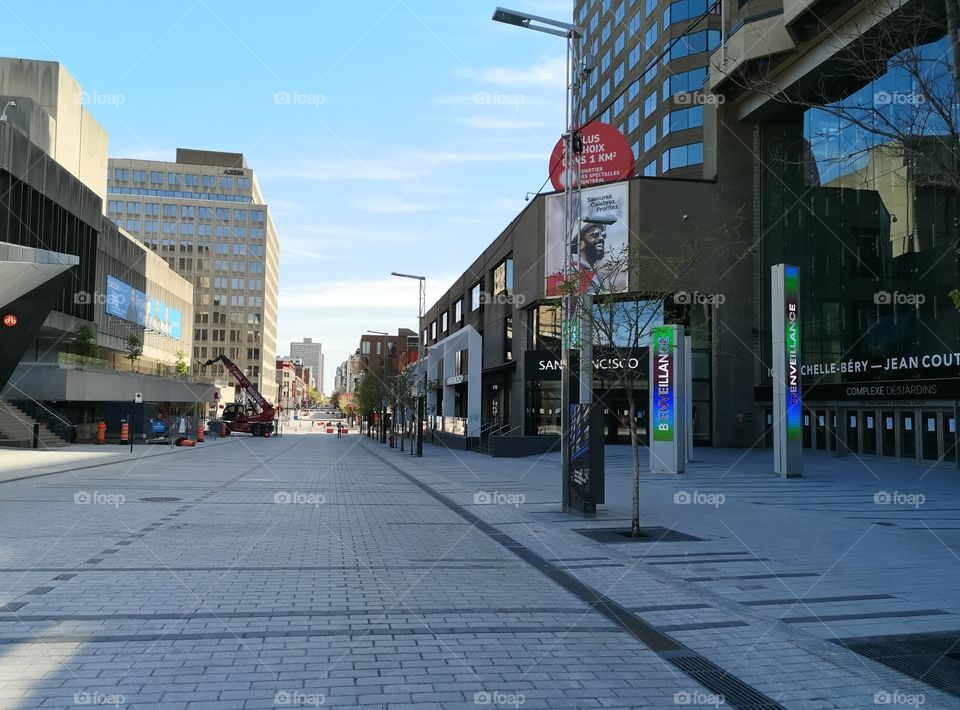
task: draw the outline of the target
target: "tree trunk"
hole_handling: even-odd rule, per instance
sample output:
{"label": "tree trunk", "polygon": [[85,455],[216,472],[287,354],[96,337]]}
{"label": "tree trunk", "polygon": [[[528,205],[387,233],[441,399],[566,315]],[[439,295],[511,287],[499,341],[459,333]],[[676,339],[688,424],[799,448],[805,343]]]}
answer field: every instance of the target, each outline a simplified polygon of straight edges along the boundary
{"label": "tree trunk", "polygon": [[960,2],[957,0],[945,0],[948,36],[951,44],[952,52],[952,72],[955,90],[954,97],[960,96]]}
{"label": "tree trunk", "polygon": [[640,537],[639,504],[640,464],[639,459],[639,444],[636,431],[635,420],[636,408],[632,389],[628,382],[627,393],[630,440],[632,471],[632,490],[631,537]]}

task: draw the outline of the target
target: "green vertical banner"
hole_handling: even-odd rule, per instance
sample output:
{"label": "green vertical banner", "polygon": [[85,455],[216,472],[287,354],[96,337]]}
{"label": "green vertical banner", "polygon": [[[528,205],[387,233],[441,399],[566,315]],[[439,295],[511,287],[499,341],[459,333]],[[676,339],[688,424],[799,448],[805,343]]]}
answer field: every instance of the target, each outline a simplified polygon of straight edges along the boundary
{"label": "green vertical banner", "polygon": [[771,380],[772,387],[774,470],[783,477],[798,477],[802,475],[802,456],[803,452],[802,429],[801,356],[799,267],[787,264],[771,265],[770,317],[771,321]]}
{"label": "green vertical banner", "polygon": [[668,326],[654,326],[652,336],[653,346],[651,356],[654,378],[650,385],[653,391],[654,407],[651,413],[653,420],[653,438],[657,441],[673,442],[675,437],[676,391],[674,357],[675,349],[675,328]]}
{"label": "green vertical banner", "polygon": [[785,382],[787,436],[790,441],[800,441],[802,436],[802,420],[800,386],[800,345],[799,322],[799,270],[797,266],[784,265],[784,306]]}

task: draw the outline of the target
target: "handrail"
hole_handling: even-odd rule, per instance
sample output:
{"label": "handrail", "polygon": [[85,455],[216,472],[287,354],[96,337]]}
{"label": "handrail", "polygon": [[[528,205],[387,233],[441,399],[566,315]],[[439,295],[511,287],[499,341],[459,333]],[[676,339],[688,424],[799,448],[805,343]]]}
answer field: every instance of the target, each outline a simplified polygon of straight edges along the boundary
{"label": "handrail", "polygon": [[25,399],[30,401],[60,421],[65,425],[71,428],[74,424],[44,405],[43,403],[36,400],[16,385],[12,383],[8,383],[8,386],[25,395]]}

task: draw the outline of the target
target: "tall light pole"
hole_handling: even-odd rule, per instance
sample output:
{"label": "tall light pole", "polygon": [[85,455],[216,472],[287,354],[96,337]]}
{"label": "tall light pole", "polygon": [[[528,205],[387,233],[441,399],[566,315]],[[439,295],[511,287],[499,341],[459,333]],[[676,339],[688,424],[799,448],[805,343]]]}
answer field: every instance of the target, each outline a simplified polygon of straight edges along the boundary
{"label": "tall light pole", "polygon": [[[415,456],[422,457],[422,451],[423,437],[422,432],[425,409],[426,384],[427,376],[425,359],[425,339],[423,335],[423,326],[422,322],[424,314],[426,293],[425,288],[426,277],[398,272],[391,272],[391,276],[417,280],[419,284],[419,290],[418,329],[417,333],[418,345],[418,372],[422,372],[422,377],[418,378],[416,416],[415,414],[416,434]],[[411,455],[415,448],[411,447]]]}
{"label": "tall light pole", "polygon": [[[566,233],[563,279],[575,282],[574,294],[567,288],[562,297],[561,325],[562,345],[561,412],[562,494],[562,507],[565,512],[570,508],[570,459],[571,383],[570,354],[573,346],[579,347],[582,341],[579,260],[575,263],[572,258],[573,245],[579,243],[578,236],[580,220],[580,163],[576,156],[580,151],[574,147],[581,142],[578,127],[582,80],[587,71],[583,50],[584,28],[574,24],[498,7],[495,11],[492,20],[564,38],[567,42],[567,58],[568,80],[566,92],[566,129],[563,136],[564,142],[564,209]],[[592,365],[581,351],[581,395],[586,387],[588,399],[592,394],[588,380]]]}

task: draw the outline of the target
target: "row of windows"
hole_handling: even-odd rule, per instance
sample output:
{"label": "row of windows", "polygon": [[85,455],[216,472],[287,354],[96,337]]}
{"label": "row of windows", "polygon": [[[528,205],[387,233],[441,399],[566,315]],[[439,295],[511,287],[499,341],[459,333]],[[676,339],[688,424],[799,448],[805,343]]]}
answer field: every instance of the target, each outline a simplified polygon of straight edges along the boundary
{"label": "row of windows", "polygon": [[[175,186],[184,185],[190,187],[202,187],[206,189],[211,189],[217,186],[217,176],[174,172],[154,171],[149,171],[149,185],[163,185],[165,181],[168,186]],[[113,182],[129,182],[132,171],[133,184],[144,184],[148,182],[148,171],[144,170],[123,168],[113,168],[112,177]],[[224,176],[219,176],[219,188],[224,189],[235,189],[251,189],[251,178],[245,177]],[[112,175],[108,170],[108,181]]]}
{"label": "row of windows", "polygon": [[252,203],[252,197],[248,195],[237,195],[217,193],[204,193],[187,191],[139,188],[135,187],[120,187],[108,185],[107,192],[111,194],[121,194],[140,195],[156,197],[167,197],[183,199],[192,199],[208,201],[218,201]]}
{"label": "row of windows", "polygon": [[[213,219],[215,214],[218,221],[230,221],[232,211],[228,208],[217,208],[189,205],[179,205],[179,217],[192,219],[196,217],[202,220],[208,220]],[[157,203],[144,203],[127,201],[125,207],[127,216],[137,216],[141,214],[141,209],[146,216],[159,216],[161,204]],[[108,200],[108,215],[118,214],[124,211],[124,202],[120,200]],[[172,204],[163,204],[162,209],[164,217],[174,218],[178,217],[178,205]],[[233,222],[247,222],[247,209],[232,209]],[[254,223],[263,223],[265,219],[265,210],[250,210],[250,221]]]}
{"label": "row of windows", "polygon": [[[481,308],[484,302],[484,281],[482,280],[472,286],[468,294],[454,302],[452,309],[444,311],[440,315],[439,320],[434,320],[429,327],[425,328],[422,335],[425,343],[429,340],[436,342],[439,335],[446,334],[449,330],[449,315],[452,310],[454,324],[462,324],[463,320],[465,300],[470,313],[474,312]],[[493,285],[493,297],[513,294],[513,257],[507,257],[490,272]]]}

